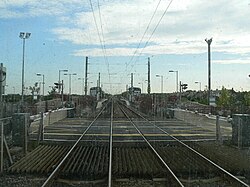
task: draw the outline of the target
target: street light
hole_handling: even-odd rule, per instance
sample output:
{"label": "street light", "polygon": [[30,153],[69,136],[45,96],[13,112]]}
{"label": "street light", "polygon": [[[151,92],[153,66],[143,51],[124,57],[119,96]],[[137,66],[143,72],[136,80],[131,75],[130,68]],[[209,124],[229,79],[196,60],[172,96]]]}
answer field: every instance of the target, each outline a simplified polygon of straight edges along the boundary
{"label": "street light", "polygon": [[75,73],[68,73],[63,75],[69,75],[69,98],[70,100],[71,92],[71,76],[74,75],[78,75]]}
{"label": "street light", "polygon": [[39,73],[35,74],[38,76],[42,76],[42,80],[43,88],[43,98],[44,96],[44,83],[45,85],[44,78],[44,74]]}
{"label": "street light", "polygon": [[84,78],[78,78],[78,80],[82,80],[82,96],[84,93]]}
{"label": "street light", "polygon": [[22,40],[23,38],[23,52],[22,67],[22,89],[21,93],[22,93],[21,101],[23,104],[24,98],[24,63],[25,49],[25,39],[28,39],[30,37],[31,33],[20,32],[19,38],[20,37]]}
{"label": "street light", "polygon": [[208,40],[207,37],[205,40],[208,45],[208,105],[210,104],[210,100],[211,88],[211,60],[210,51],[210,47],[212,42],[212,38]]}
{"label": "street light", "polygon": [[199,83],[199,86],[201,92],[201,82],[197,81],[194,83],[197,84]]}
{"label": "street light", "polygon": [[58,88],[59,95],[61,91],[61,85],[62,87],[60,77],[61,72],[67,72],[69,71],[65,69],[63,70],[59,70],[59,75]]}
{"label": "street light", "polygon": [[157,73],[156,77],[161,77],[161,93],[163,93],[163,75],[158,75]]}
{"label": "street light", "polygon": [[172,73],[176,73],[176,91],[178,94],[178,71],[171,70],[168,72]]}

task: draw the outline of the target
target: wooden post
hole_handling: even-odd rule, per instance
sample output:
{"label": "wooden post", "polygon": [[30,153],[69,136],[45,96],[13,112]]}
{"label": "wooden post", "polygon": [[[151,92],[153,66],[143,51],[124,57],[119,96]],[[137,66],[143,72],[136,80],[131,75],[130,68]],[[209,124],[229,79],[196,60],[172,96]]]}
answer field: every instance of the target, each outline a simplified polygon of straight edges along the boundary
{"label": "wooden post", "polygon": [[10,163],[11,164],[13,164],[13,161],[10,153],[9,148],[7,144],[7,142],[4,136],[4,143],[6,150]]}

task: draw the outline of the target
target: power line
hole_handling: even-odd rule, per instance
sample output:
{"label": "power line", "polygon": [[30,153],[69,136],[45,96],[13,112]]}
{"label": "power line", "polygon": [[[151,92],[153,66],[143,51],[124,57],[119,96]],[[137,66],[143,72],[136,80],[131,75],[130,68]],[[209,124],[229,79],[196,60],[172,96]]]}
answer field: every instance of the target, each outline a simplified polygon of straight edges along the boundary
{"label": "power line", "polygon": [[[94,20],[98,36],[102,49],[103,54],[105,62],[107,66],[108,72],[110,75],[109,67],[109,63],[106,56],[106,48],[104,42],[105,41],[102,41],[100,34],[100,33],[97,23],[96,17],[94,12],[93,5],[91,0],[89,0],[89,1],[93,15]],[[98,4],[99,12],[100,22],[101,20],[101,16],[100,11],[99,0],[98,0]],[[103,39],[104,40],[103,30],[102,28],[102,24],[101,22],[101,27]],[[110,77],[109,75],[109,79],[110,81]]]}
{"label": "power line", "polygon": [[101,30],[103,41],[103,45],[105,57],[105,61],[108,69],[109,79],[109,83],[110,81],[110,75],[109,66],[109,62],[106,56],[106,46],[105,42],[103,29],[102,22],[101,13],[100,9],[100,5],[99,0],[97,0],[98,4],[99,17],[101,26]]}
{"label": "power line", "polygon": [[174,0],[171,0],[167,7],[166,8],[164,12],[158,22],[156,26],[151,34],[149,38],[142,49],[139,56],[140,56],[145,48],[148,44],[152,37],[159,25],[165,15],[168,10],[170,6],[173,1]]}
{"label": "power line", "polygon": [[161,0],[159,0],[159,1],[154,11],[153,15],[152,15],[148,24],[143,34],[142,38],[141,38],[139,43],[136,49],[133,54],[133,55],[130,60],[126,65],[126,68],[127,70],[127,66],[131,63],[141,44],[143,39],[144,39],[145,35],[148,30],[151,23],[156,13],[156,11],[157,11],[160,4]]}
{"label": "power line", "polygon": [[[166,8],[158,22],[150,36],[142,49],[140,53],[137,57],[137,59],[140,57],[143,51],[148,44],[152,37],[159,25],[163,18],[167,12],[170,6],[173,1],[174,0],[171,0]],[[132,68],[129,70],[132,70],[133,66]]]}

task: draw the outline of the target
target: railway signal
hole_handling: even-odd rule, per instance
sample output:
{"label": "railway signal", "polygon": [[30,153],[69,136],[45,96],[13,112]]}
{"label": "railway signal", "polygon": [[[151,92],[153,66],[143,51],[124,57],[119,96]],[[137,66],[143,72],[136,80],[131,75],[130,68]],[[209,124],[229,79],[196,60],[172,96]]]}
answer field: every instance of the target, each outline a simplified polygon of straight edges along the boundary
{"label": "railway signal", "polygon": [[55,84],[55,88],[58,89],[60,89],[62,87],[62,83],[53,83]]}
{"label": "railway signal", "polygon": [[188,88],[188,84],[183,84],[181,85],[182,89],[183,90],[184,90]]}
{"label": "railway signal", "polygon": [[59,87],[59,83],[53,83],[55,84],[55,88],[58,89]]}

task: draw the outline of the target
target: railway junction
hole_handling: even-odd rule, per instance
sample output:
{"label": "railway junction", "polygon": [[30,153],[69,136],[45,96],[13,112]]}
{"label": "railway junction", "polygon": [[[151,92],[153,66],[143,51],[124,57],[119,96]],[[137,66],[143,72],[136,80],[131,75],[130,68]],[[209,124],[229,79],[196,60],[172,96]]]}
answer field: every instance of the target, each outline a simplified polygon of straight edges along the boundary
{"label": "railway junction", "polygon": [[250,154],[248,148],[239,148],[231,143],[232,139],[232,125],[224,120],[220,121],[219,136],[216,120],[198,114],[180,110],[174,110],[175,117],[166,119],[147,116],[117,98],[112,98],[107,101],[93,115],[82,118],[78,117],[68,118],[53,121],[53,114],[50,114],[48,125],[40,126],[35,123],[29,127],[29,145],[27,154],[15,159],[13,163],[9,164],[1,178],[2,186],[116,186],[191,186],[250,186]]}

